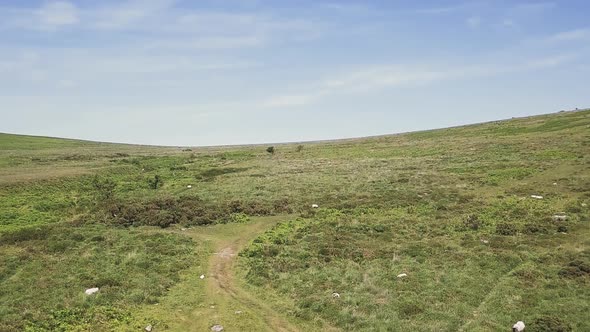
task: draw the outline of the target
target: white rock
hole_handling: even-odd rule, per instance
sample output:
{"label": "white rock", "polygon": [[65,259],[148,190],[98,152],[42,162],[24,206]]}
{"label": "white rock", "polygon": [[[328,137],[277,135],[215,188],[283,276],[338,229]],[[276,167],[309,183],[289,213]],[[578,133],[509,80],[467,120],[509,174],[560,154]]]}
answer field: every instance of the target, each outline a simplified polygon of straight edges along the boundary
{"label": "white rock", "polygon": [[537,195],[532,195],[529,197],[536,199],[543,199],[543,196]]}
{"label": "white rock", "polygon": [[518,322],[514,324],[512,328],[513,332],[520,332],[524,331],[525,327],[525,326],[524,322],[520,321],[518,321]]}
{"label": "white rock", "polygon": [[85,294],[87,295],[91,295],[99,291],[99,288],[95,287],[96,288],[90,288],[85,290]]}
{"label": "white rock", "polygon": [[181,228],[181,231],[186,231],[188,229],[186,228]]}
{"label": "white rock", "polygon": [[567,216],[564,214],[556,214],[552,216],[552,220],[555,221],[565,221],[567,220]]}
{"label": "white rock", "polygon": [[145,327],[145,331],[147,332],[151,332],[153,328],[152,325],[149,325]]}
{"label": "white rock", "polygon": [[558,184],[555,182],[552,184],[555,186]]}
{"label": "white rock", "polygon": [[311,207],[314,208],[319,208],[319,205],[316,204],[312,204]]}
{"label": "white rock", "polygon": [[187,189],[191,189],[192,187],[192,185],[187,185]]}
{"label": "white rock", "polygon": [[200,279],[204,279],[205,277],[206,276],[202,275],[201,274]]}
{"label": "white rock", "polygon": [[211,327],[211,331],[216,332],[220,332],[224,330],[223,326],[219,325],[214,325]]}
{"label": "white rock", "polygon": [[407,277],[407,274],[406,273],[402,273],[398,275],[397,274],[397,278],[402,278]]}
{"label": "white rock", "polygon": [[488,240],[482,239],[481,242],[485,244],[488,244],[490,242]]}
{"label": "white rock", "polygon": [[242,311],[238,310],[234,312],[236,313],[234,314],[242,314]]}
{"label": "white rock", "polygon": [[334,292],[333,294],[332,292],[332,297],[335,298],[340,298],[340,294],[336,292]]}
{"label": "white rock", "polygon": [[582,208],[583,207],[587,207],[587,204],[585,203],[581,203]]}

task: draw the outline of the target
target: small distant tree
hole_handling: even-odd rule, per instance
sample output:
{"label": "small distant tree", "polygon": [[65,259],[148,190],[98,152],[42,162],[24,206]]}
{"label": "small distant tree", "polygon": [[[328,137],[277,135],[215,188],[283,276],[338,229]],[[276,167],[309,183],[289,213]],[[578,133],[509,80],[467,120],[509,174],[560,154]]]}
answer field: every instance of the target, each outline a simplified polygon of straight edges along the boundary
{"label": "small distant tree", "polygon": [[104,201],[107,201],[113,198],[115,189],[117,185],[115,181],[110,178],[101,177],[97,175],[92,179],[92,185],[96,191],[97,198]]}
{"label": "small distant tree", "polygon": [[303,150],[304,146],[302,145],[298,145],[296,148],[296,152],[301,152]]}
{"label": "small distant tree", "polygon": [[266,149],[266,150],[269,154],[274,155],[275,151],[275,150],[274,146],[271,146]]}
{"label": "small distant tree", "polygon": [[157,189],[163,185],[163,182],[161,178],[157,173],[154,177],[154,178],[148,180],[150,187],[155,190],[156,189]]}

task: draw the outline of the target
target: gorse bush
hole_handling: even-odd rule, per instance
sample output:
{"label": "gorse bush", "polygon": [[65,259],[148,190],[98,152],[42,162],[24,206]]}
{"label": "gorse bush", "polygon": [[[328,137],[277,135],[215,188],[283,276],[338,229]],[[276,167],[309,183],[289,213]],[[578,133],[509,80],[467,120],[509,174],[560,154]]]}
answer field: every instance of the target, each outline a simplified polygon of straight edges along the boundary
{"label": "gorse bush", "polygon": [[157,189],[163,185],[163,181],[160,175],[157,174],[153,176],[155,177],[149,179],[148,182],[150,188],[155,189],[153,190]]}
{"label": "gorse bush", "polygon": [[232,200],[226,203],[220,203],[206,202],[197,197],[191,196],[165,196],[151,199],[138,199],[111,201],[105,204],[101,208],[91,220],[128,227],[144,225],[151,226],[158,226],[164,228],[174,224],[193,225],[207,225],[216,223],[239,222],[244,222],[248,216],[265,216],[283,213],[289,213],[293,211],[287,199],[279,199],[273,202],[263,202],[257,201],[245,202],[241,200]]}
{"label": "gorse bush", "polygon": [[518,231],[517,227],[514,224],[510,223],[500,223],[496,225],[496,233],[500,235],[510,236],[512,235],[516,235]]}

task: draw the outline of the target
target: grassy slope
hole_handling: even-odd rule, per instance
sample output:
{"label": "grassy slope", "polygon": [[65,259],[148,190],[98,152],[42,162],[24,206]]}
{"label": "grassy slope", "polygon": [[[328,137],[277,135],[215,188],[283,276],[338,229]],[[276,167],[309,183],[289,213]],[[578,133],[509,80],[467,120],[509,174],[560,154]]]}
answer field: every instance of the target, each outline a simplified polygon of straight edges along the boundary
{"label": "grassy slope", "polygon": [[[282,225],[253,244],[239,263],[244,267],[235,283],[259,293],[262,288],[269,302],[288,311],[295,320],[333,325],[345,329],[385,329],[397,326],[416,326],[418,330],[501,329],[514,320],[550,316],[567,317],[578,330],[589,329],[583,317],[588,295],[588,275],[564,277],[570,262],[588,264],[588,211],[589,189],[590,111],[550,115],[425,132],[353,140],[308,144],[298,153],[295,145],[279,145],[274,156],[268,155],[263,147],[243,147],[183,149],[109,144],[0,134],[0,250],[4,261],[0,265],[0,301],[2,324],[38,326],[51,316],[57,325],[81,316],[92,326],[105,319],[115,325],[139,326],[152,320],[143,314],[157,301],[206,306],[205,289],[197,290],[197,300],[170,297],[173,283],[182,289],[191,268],[207,265],[207,256],[216,246],[174,231],[161,238],[159,228],[134,227],[132,233],[115,225],[121,220],[107,220],[107,226],[95,225],[102,204],[91,182],[95,173],[116,183],[114,196],[120,203],[182,197],[217,204],[212,208],[260,215],[295,211],[311,217]],[[101,271],[117,271],[127,276],[114,281],[110,295],[107,287],[103,300],[93,302],[84,297],[61,304],[64,294],[73,297],[95,280],[82,277]],[[547,218],[563,210],[568,213],[567,234],[556,233],[556,226]],[[170,268],[158,269],[145,260],[153,254],[170,262]],[[158,173],[165,185],[157,190],[150,189],[149,180]],[[174,326],[164,321],[168,308],[152,314],[161,326]],[[34,292],[37,275],[43,275],[46,292]],[[104,232],[113,238],[108,243],[91,239]],[[62,268],[46,270],[46,262],[61,262]],[[323,206],[316,216],[308,207],[314,202]],[[146,269],[152,272],[146,280],[134,283],[132,279],[141,278]],[[105,257],[104,265],[95,266],[92,258]],[[546,196],[538,202],[528,198],[531,193]],[[21,316],[14,314],[26,306],[32,313]],[[330,297],[333,290],[343,294],[338,302]],[[136,249],[132,260],[124,243]],[[394,278],[403,271],[410,275],[406,280]],[[254,315],[247,324],[262,324]],[[67,308],[64,314],[51,309]],[[180,222],[192,224],[189,216]],[[152,294],[152,288],[163,290]]]}
{"label": "grassy slope", "polygon": [[[348,209],[322,209],[311,218],[284,223],[257,239],[242,255],[245,278],[263,294],[271,290],[284,299],[284,309],[305,320],[324,319],[344,330],[383,330],[409,328],[413,330],[484,331],[505,329],[518,320],[523,320],[534,330],[540,330],[550,321],[555,325],[564,324],[581,331],[590,329],[587,319],[590,275],[590,234],[588,205],[590,201],[590,118],[588,112],[555,115],[376,139],[349,146],[336,146],[330,149],[332,159],[341,158],[351,161],[345,165],[353,168],[339,184],[356,192],[360,204],[350,204]],[[551,216],[562,211],[568,215],[568,222],[552,222]],[[331,207],[334,203],[317,199],[321,206]],[[542,200],[531,199],[532,194],[545,196]],[[399,273],[408,273],[408,278],[396,278]],[[340,298],[332,298],[333,291],[341,294]]]}

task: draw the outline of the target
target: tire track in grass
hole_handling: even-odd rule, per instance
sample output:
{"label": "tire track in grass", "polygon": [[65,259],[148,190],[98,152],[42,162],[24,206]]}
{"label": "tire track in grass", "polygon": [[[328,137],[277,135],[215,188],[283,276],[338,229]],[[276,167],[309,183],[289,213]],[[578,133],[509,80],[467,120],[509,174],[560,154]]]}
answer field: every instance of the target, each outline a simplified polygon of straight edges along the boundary
{"label": "tire track in grass", "polygon": [[[470,318],[457,330],[460,331],[472,331],[473,329],[472,324],[476,323],[480,319],[480,315],[484,309],[490,299],[497,294],[498,289],[510,276],[513,272],[527,261],[523,261],[518,264],[499,278],[495,285],[487,292],[478,306],[473,312]],[[503,327],[497,326],[501,329]]]}

